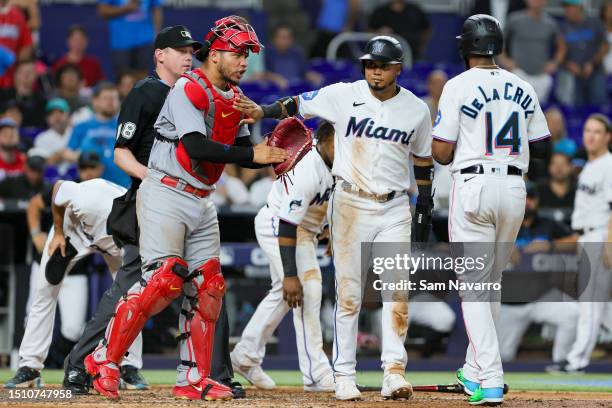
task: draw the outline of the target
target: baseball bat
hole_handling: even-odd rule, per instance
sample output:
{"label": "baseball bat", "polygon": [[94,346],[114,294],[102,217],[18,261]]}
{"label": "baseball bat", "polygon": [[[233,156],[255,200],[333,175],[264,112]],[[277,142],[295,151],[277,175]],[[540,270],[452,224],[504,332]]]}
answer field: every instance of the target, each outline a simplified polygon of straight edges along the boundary
{"label": "baseball bat", "polygon": [[[413,391],[430,392],[460,393],[463,393],[463,387],[459,384],[442,384],[440,385],[427,385],[413,386]],[[365,386],[357,385],[358,389],[363,392],[376,391],[380,391],[382,387],[372,386]],[[509,390],[509,386],[505,383],[503,393],[506,394]]]}

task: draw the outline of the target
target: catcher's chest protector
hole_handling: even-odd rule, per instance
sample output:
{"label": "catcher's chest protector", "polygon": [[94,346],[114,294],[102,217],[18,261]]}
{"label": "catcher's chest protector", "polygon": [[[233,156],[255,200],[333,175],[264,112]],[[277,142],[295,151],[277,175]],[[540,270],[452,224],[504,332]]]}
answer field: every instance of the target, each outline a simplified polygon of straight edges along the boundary
{"label": "catcher's chest protector", "polygon": [[[196,108],[202,110],[207,124],[212,124],[209,136],[211,140],[225,144],[233,144],[239,129],[239,124],[243,115],[233,107],[234,100],[238,99],[240,94],[236,87],[230,85],[234,95],[232,99],[227,99],[220,95],[202,71],[197,69],[182,75],[190,81],[185,86],[186,95]],[[206,184],[211,185],[217,182],[223,171],[225,164],[194,160],[190,159],[182,143],[179,143],[177,150],[177,158],[182,167],[196,178]]]}

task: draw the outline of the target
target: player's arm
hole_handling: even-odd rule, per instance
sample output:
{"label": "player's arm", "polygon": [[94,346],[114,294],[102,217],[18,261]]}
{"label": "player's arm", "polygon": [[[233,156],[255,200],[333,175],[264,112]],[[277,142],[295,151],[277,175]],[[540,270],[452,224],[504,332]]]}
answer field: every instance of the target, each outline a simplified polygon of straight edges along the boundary
{"label": "player's arm", "polygon": [[27,221],[32,241],[38,253],[42,253],[47,238],[47,234],[41,230],[41,225],[42,213],[45,207],[42,195],[42,193],[39,193],[30,199],[26,212]]}
{"label": "player's arm", "polygon": [[433,141],[431,148],[432,156],[439,164],[444,165],[450,164],[454,158],[454,152],[457,141],[460,128],[460,102],[454,98],[462,93],[458,90],[455,90],[455,80],[450,80],[444,87],[438,106],[439,108],[436,117],[432,132]]}
{"label": "player's arm", "polygon": [[434,139],[432,143],[432,156],[439,164],[443,165],[447,165],[452,162],[454,157],[454,153],[455,143],[448,141],[443,141],[438,139]]}
{"label": "player's arm", "polygon": [[109,19],[128,14],[137,10],[140,6],[140,0],[130,0],[122,5],[117,6],[113,5],[106,2],[100,2],[97,6],[97,11],[100,16],[104,19]]}
{"label": "player's arm", "polygon": [[[258,169],[263,168],[268,166],[270,164],[260,164],[253,161],[242,161],[235,163],[240,167],[252,169]],[[253,148],[253,145],[249,137],[240,137],[235,140],[234,145],[235,146],[249,147]]]}
{"label": "player's arm", "polygon": [[62,256],[65,257],[66,241],[63,229],[63,224],[65,212],[65,205],[60,205],[56,204],[56,199],[61,186],[65,182],[62,180],[58,180],[53,187],[52,200],[52,215],[54,227],[54,235],[48,249],[50,256],[59,247]]}
{"label": "player's arm", "polygon": [[247,116],[242,122],[244,124],[253,124],[264,118],[282,119],[287,117],[294,116],[298,113],[298,98],[295,96],[282,98],[269,105],[259,105],[247,97],[246,95],[242,94],[240,98],[234,103],[234,108],[241,112]]}
{"label": "player's arm", "polygon": [[144,180],[147,173],[147,167],[140,163],[135,157],[130,149],[126,147],[115,147],[114,152],[114,163],[126,173],[131,176]]}
{"label": "player's arm", "polygon": [[278,240],[284,275],[283,284],[283,299],[287,302],[289,306],[293,308],[301,306],[303,301],[303,289],[298,277],[298,273],[296,257],[297,225],[281,219],[279,223],[279,236]]}
{"label": "player's arm", "polygon": [[413,164],[414,173],[418,189],[418,195],[415,210],[415,242],[427,242],[429,237],[429,232],[431,223],[433,207],[432,185],[434,172],[433,161],[431,157],[424,158],[413,155]]}
{"label": "player's arm", "polygon": [[183,136],[182,141],[189,157],[195,160],[209,161],[215,163],[249,163],[262,164],[266,165],[276,163],[281,163],[286,160],[289,156],[285,150],[275,147],[267,146],[265,141],[258,144],[252,147],[237,146],[224,144],[207,139],[205,135],[199,132],[192,132]]}
{"label": "player's arm", "polygon": [[130,176],[138,178],[142,180],[146,176],[147,166],[139,162],[134,155],[132,151],[134,147],[139,145],[143,135],[144,129],[141,125],[141,117],[151,115],[147,111],[146,106],[148,98],[143,89],[143,84],[134,88],[130,91],[121,107],[118,119],[118,123],[117,134],[114,151],[114,163]]}

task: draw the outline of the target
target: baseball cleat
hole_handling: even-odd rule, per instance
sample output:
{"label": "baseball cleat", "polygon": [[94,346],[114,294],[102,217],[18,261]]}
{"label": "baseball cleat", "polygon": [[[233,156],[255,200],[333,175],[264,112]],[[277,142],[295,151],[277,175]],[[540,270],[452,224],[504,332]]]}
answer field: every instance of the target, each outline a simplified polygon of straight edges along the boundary
{"label": "baseball cleat", "polygon": [[395,400],[402,399],[409,399],[412,397],[413,391],[411,384],[405,379],[403,375],[399,374],[389,374],[384,376],[382,389],[381,390],[381,395],[386,399],[391,399]]}
{"label": "baseball cleat", "polygon": [[241,399],[246,398],[246,391],[243,387],[241,383],[237,381],[232,381],[232,379],[227,379],[218,381],[220,383],[231,389],[233,395],[233,399]]}
{"label": "baseball cleat", "polygon": [[545,369],[547,373],[554,374],[585,374],[585,368],[581,368],[577,369],[571,368],[569,363],[566,361],[564,361],[559,363],[555,363],[546,367]]}
{"label": "baseball cleat", "polygon": [[120,389],[125,390],[146,390],[149,388],[149,384],[136,367],[129,365],[125,365],[120,368],[121,375],[120,382]]}
{"label": "baseball cleat", "polygon": [[176,399],[199,400],[215,401],[218,400],[229,400],[233,399],[233,394],[231,388],[224,385],[209,378],[203,378],[196,384],[191,384],[184,386],[175,385],[172,389],[172,394]]}
{"label": "baseball cleat", "polygon": [[362,400],[361,392],[357,388],[355,382],[350,380],[338,380],[335,385],[335,397],[337,400],[348,401],[353,401]]}
{"label": "baseball cleat", "polygon": [[315,383],[307,385],[304,385],[304,391],[309,392],[335,392],[335,384],[334,379],[332,374],[328,374],[321,379]]}
{"label": "baseball cleat", "polygon": [[4,384],[4,388],[42,388],[44,385],[42,378],[39,371],[28,367],[21,367],[16,371],[15,375]]}
{"label": "baseball cleat", "polygon": [[463,374],[463,369],[459,369],[456,371],[456,375],[457,383],[461,385],[462,386],[465,393],[470,396],[474,394],[479,387],[480,385],[479,383],[471,381],[465,378]]}
{"label": "baseball cleat", "polygon": [[106,361],[103,363],[99,363],[95,361],[92,354],[89,354],[84,361],[85,367],[88,373],[92,376],[93,380],[92,384],[95,390],[102,395],[106,396],[107,398],[115,400],[119,399],[119,394],[118,392],[120,380],[120,371],[116,364]]}
{"label": "baseball cleat", "polygon": [[468,400],[470,405],[482,405],[493,406],[500,405],[504,402],[503,391],[503,387],[486,388],[478,387],[474,393]]}
{"label": "baseball cleat", "polygon": [[62,384],[64,389],[69,390],[75,395],[84,395],[89,394],[90,384],[91,379],[86,370],[82,369],[78,367],[68,366],[65,371],[64,379]]}
{"label": "baseball cleat", "polygon": [[260,365],[252,366],[243,366],[238,363],[238,360],[235,356],[233,351],[230,355],[232,363],[233,370],[238,373],[242,375],[250,383],[256,387],[262,389],[268,390],[275,389],[276,385],[273,379],[266,374],[263,370]]}

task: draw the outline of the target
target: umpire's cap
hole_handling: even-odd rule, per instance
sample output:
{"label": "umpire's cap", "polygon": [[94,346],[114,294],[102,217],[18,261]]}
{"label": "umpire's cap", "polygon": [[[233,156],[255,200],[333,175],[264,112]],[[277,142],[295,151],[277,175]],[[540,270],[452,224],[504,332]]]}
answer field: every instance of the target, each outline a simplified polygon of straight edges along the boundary
{"label": "umpire's cap", "polygon": [[175,48],[179,48],[189,46],[193,46],[194,50],[196,51],[200,49],[203,43],[193,40],[191,33],[185,25],[177,25],[163,28],[157,35],[154,42],[154,46],[156,49]]}
{"label": "umpire's cap", "polygon": [[456,37],[459,41],[459,53],[464,60],[470,55],[493,56],[500,54],[503,48],[503,36],[499,21],[490,15],[482,14],[478,14],[469,17],[463,24],[462,34]]}
{"label": "umpire's cap", "polygon": [[380,61],[384,63],[393,64],[400,64],[403,62],[404,52],[400,43],[398,40],[390,36],[376,36],[368,41],[365,48],[365,54],[359,58],[362,62],[368,60]]}

